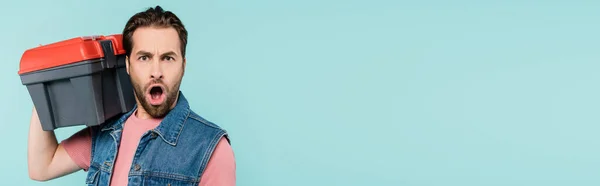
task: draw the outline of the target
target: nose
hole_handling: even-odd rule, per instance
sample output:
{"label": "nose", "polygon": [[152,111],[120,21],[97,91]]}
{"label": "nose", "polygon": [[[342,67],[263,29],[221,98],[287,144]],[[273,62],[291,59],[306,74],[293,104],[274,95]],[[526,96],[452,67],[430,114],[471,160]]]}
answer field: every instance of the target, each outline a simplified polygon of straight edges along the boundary
{"label": "nose", "polygon": [[161,66],[159,61],[154,61],[156,62],[153,62],[151,73],[151,79],[163,79],[163,74]]}

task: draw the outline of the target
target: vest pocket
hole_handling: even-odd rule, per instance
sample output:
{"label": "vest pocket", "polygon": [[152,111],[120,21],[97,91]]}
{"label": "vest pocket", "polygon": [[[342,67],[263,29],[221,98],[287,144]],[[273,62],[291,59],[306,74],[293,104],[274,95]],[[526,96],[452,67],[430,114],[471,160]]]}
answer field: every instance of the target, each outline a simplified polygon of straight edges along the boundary
{"label": "vest pocket", "polygon": [[143,181],[143,185],[150,185],[155,186],[153,185],[162,186],[196,186],[200,183],[199,182],[188,180],[184,180],[176,178],[157,177],[155,176],[144,176]]}
{"label": "vest pocket", "polygon": [[88,170],[88,173],[86,179],[86,184],[88,184],[90,186],[96,186],[97,184],[100,171],[97,167],[93,166],[90,166]]}

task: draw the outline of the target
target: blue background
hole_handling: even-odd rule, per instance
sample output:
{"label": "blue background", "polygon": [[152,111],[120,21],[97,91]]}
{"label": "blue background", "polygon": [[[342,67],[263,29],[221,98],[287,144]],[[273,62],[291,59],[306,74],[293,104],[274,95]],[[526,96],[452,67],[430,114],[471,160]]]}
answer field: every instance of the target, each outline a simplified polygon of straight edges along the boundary
{"label": "blue background", "polygon": [[[598,1],[515,1],[483,1],[463,0],[449,1],[323,0],[285,1],[267,0],[239,1],[37,1],[22,0],[4,2],[0,14],[0,49],[2,89],[0,100],[2,151],[0,155],[0,174],[2,185],[84,185],[84,171],[43,183],[29,180],[27,173],[26,148],[32,102],[17,73],[21,55],[26,49],[84,35],[106,35],[121,32],[128,18],[137,12],[158,4],[178,15],[189,31],[188,64],[182,88],[197,113],[230,131],[237,163],[237,185],[399,185],[422,186],[536,185],[545,186],[572,185],[600,185],[599,108],[599,21]],[[82,127],[57,129],[59,141]]]}

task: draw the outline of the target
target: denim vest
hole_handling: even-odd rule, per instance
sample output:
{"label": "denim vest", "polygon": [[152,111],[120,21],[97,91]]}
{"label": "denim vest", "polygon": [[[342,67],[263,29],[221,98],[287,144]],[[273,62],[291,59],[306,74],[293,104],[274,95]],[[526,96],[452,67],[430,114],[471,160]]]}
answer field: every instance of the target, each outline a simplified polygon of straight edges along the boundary
{"label": "denim vest", "polygon": [[[128,185],[166,185],[177,186],[181,185],[192,186],[197,186],[215,147],[222,137],[228,138],[226,131],[199,116],[190,109],[187,101],[180,91],[176,106],[167,114],[158,127],[143,134],[141,138],[133,158],[128,177]],[[95,186],[100,185],[109,185],[113,171],[113,163],[116,157],[121,138],[123,124],[136,109],[136,105],[132,110],[121,116],[113,119],[100,126],[92,127],[92,140],[91,161],[86,180],[86,184]]]}

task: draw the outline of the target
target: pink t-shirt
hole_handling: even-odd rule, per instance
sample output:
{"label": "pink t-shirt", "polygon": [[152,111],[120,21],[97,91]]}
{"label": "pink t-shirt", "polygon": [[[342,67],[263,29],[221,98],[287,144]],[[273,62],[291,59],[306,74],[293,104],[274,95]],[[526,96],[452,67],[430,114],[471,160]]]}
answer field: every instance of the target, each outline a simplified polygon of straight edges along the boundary
{"label": "pink t-shirt", "polygon": [[[112,176],[110,185],[123,186],[127,185],[128,181],[128,173],[139,141],[144,133],[158,126],[161,120],[157,119],[139,119],[134,112],[126,121],[123,127],[122,136],[116,159],[114,165],[114,171]],[[209,161],[200,181],[199,186],[217,185],[222,186],[235,186],[235,161],[233,151],[227,140],[223,138],[218,143]],[[91,132],[86,128],[73,135],[61,143],[74,162],[81,168],[87,171],[90,165],[91,159]]]}

